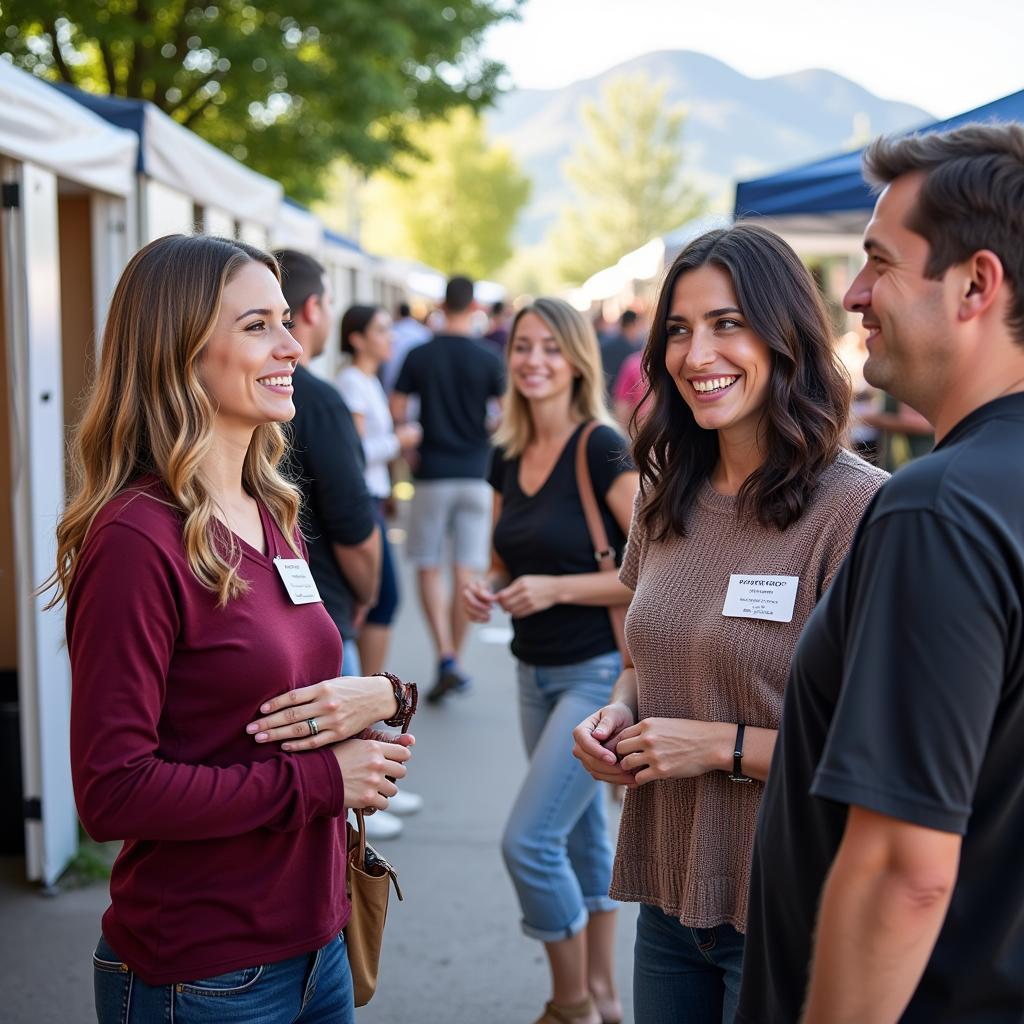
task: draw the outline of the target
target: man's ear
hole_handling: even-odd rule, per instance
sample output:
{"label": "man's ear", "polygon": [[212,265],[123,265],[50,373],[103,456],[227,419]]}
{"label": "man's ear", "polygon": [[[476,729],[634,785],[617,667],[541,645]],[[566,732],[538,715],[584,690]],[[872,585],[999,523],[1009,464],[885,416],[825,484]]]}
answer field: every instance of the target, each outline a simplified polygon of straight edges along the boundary
{"label": "man's ear", "polygon": [[310,324],[317,324],[322,314],[322,309],[321,298],[314,293],[309,295],[302,305],[300,314],[303,321]]}
{"label": "man's ear", "polygon": [[963,321],[972,319],[986,312],[997,299],[1005,278],[1005,273],[1000,257],[990,250],[978,250],[962,266],[965,272],[963,292],[960,298],[958,312],[959,319]]}

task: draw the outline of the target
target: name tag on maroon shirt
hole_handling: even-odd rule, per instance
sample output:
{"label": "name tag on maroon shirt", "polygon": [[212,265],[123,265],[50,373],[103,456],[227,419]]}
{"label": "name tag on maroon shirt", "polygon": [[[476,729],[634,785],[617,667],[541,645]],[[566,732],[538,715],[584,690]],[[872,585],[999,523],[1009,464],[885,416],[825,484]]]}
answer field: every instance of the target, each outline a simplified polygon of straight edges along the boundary
{"label": "name tag on maroon shirt", "polygon": [[293,604],[298,605],[321,602],[322,601],[307,563],[304,559],[284,559],[277,556],[274,560],[274,565],[278,572]]}

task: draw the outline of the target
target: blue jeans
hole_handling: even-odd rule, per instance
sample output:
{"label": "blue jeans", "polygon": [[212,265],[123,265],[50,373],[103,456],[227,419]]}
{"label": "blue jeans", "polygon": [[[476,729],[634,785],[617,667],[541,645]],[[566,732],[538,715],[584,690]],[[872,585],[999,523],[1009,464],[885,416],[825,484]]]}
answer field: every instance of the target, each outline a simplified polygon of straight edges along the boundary
{"label": "blue jeans", "polygon": [[343,639],[343,654],[340,675],[345,676],[359,676],[362,674],[358,647],[355,639]]}
{"label": "blue jeans", "polygon": [[546,943],[570,938],[585,927],[590,913],[616,909],[608,895],[613,851],[607,828],[604,787],[594,781],[572,755],[572,729],[586,716],[607,703],[622,663],[616,651],[575,664],[547,667],[517,663],[521,728],[530,760],[527,775],[515,801],[503,836],[502,852],[521,904],[523,932]]}
{"label": "blue jeans", "polygon": [[378,598],[376,604],[368,613],[366,623],[372,625],[391,626],[397,610],[400,598],[398,576],[392,547],[388,539],[388,524],[383,512],[383,502],[377,501],[375,517],[381,532],[381,578]]}
{"label": "blue jeans", "polygon": [[125,966],[102,936],[94,954],[94,989],[98,1024],[294,1024],[354,1024],[354,1000],[351,975],[343,935],[321,949],[280,962],[246,968],[188,983],[148,986]]}
{"label": "blue jeans", "polygon": [[652,905],[641,904],[637,921],[634,967],[634,1016],[637,1024],[732,1024],[737,1010],[741,979],[744,937],[729,924],[722,924],[710,929],[690,928]]}

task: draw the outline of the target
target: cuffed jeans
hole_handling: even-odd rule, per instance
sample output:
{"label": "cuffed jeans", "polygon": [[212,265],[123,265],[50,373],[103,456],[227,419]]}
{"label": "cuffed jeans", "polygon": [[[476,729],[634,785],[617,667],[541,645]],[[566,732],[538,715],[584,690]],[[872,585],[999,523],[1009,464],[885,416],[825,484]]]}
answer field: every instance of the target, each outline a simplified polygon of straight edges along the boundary
{"label": "cuffed jeans", "polygon": [[545,667],[518,663],[520,719],[525,746],[530,757],[528,772],[514,804],[503,837],[502,852],[521,904],[523,932],[544,942],[569,939],[585,927],[590,913],[614,910],[616,905],[608,896],[613,851],[607,828],[604,787],[591,778],[572,754],[572,730],[580,721],[607,703],[622,663],[617,651],[574,664]]}
{"label": "cuffed jeans", "polygon": [[690,928],[653,905],[641,904],[637,921],[634,966],[634,1017],[637,1024],[732,1024],[737,1010],[742,969],[744,936],[727,923],[711,928]]}
{"label": "cuffed jeans", "polygon": [[343,935],[321,949],[279,962],[240,969],[206,979],[151,987],[129,970],[101,936],[94,955],[94,988],[98,1024],[354,1024],[354,1000],[351,975]]}

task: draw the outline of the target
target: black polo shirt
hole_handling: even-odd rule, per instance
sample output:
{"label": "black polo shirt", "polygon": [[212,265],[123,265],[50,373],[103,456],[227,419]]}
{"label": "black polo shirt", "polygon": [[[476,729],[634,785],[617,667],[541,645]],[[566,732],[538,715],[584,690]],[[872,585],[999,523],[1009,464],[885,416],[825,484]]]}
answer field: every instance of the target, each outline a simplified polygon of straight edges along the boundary
{"label": "black polo shirt", "polygon": [[336,560],[332,545],[353,546],[364,542],[375,528],[374,504],[365,484],[363,447],[348,408],[335,388],[300,365],[293,372],[295,416],[290,425],[292,446],[286,463],[286,470],[302,491],[301,527],[307,543],[310,569],[325,606],[344,639],[349,640],[355,636],[353,621],[355,597]]}
{"label": "black polo shirt", "polygon": [[414,477],[424,480],[455,479],[485,479],[491,450],[487,425],[487,401],[503,392],[503,363],[495,353],[473,338],[455,335],[438,335],[430,341],[411,350],[406,357],[395,385],[395,391],[402,394],[417,394],[420,400],[420,419],[423,435]]}
{"label": "black polo shirt", "polygon": [[903,1021],[930,1024],[948,1021],[1021,1022],[1024,1016],[1024,552],[1024,394],[991,401],[962,420],[931,453],[901,469],[879,492],[856,535],[849,557],[808,622],[794,656],[780,733],[758,823],[739,1021],[793,1024],[804,999],[820,892],[842,837],[849,804],[964,838],[958,878],[946,921]]}

